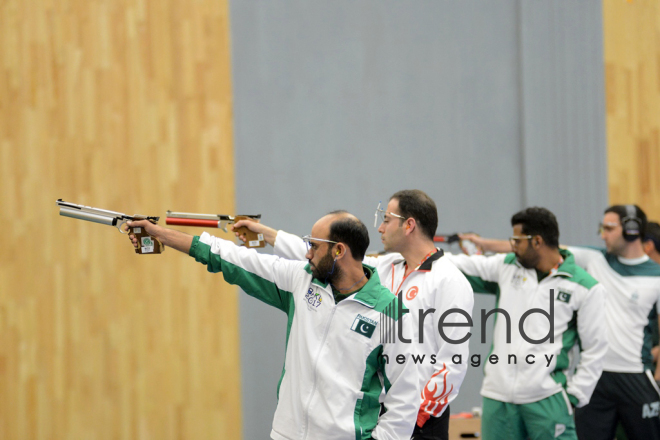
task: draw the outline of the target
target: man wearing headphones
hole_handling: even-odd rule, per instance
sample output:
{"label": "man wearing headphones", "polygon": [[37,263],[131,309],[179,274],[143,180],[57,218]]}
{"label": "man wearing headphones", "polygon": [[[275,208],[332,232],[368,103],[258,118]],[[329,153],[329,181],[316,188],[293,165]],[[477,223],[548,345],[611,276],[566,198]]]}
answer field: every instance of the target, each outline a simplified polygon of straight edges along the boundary
{"label": "man wearing headphones", "polygon": [[660,267],[645,254],[642,241],[647,222],[646,214],[637,205],[614,205],[606,208],[600,230],[606,248],[598,250],[580,247],[569,247],[577,262],[607,288],[608,296],[604,313],[608,328],[609,346],[604,361],[604,370],[589,404],[576,412],[576,423],[579,439],[612,439],[617,421],[622,424],[629,439],[660,439],[660,392],[650,371],[644,368],[644,360],[650,356],[651,340],[644,336],[650,334],[649,316],[660,299]]}

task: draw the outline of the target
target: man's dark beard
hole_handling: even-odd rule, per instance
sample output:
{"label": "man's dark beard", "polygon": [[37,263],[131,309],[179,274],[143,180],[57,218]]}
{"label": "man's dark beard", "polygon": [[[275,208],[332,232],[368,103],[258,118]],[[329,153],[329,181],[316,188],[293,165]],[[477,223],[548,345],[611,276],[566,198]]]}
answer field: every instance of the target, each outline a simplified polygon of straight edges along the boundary
{"label": "man's dark beard", "polygon": [[335,263],[330,251],[328,252],[319,262],[317,266],[312,265],[310,260],[310,264],[313,276],[318,279],[326,283],[330,283],[341,278],[341,272],[339,268]]}
{"label": "man's dark beard", "polygon": [[535,268],[538,264],[540,260],[540,256],[536,253],[534,253],[529,247],[525,253],[526,254],[520,255],[516,255],[518,261],[523,267],[527,269],[531,269]]}

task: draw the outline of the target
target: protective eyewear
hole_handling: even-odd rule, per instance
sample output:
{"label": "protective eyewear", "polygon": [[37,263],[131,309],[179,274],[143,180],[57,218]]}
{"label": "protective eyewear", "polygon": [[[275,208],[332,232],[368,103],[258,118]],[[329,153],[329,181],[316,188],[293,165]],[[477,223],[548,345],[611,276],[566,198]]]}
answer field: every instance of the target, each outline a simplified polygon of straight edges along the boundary
{"label": "protective eyewear", "polygon": [[383,209],[381,209],[382,201],[381,202],[380,200],[375,213],[375,218],[374,227],[378,227],[379,223],[381,223],[384,221],[385,215],[389,215],[400,219],[405,220],[405,217],[402,216],[391,212],[386,211]]}
{"label": "protective eyewear", "polygon": [[325,239],[317,238],[313,237],[310,235],[306,235],[302,237],[302,239],[306,244],[308,251],[311,247],[311,243],[309,242],[313,241],[324,242],[334,244],[338,244],[338,242]]}
{"label": "protective eyewear", "polygon": [[520,243],[521,241],[525,239],[530,239],[534,237],[531,235],[527,235],[525,236],[512,236],[508,239],[512,247],[517,247]]}

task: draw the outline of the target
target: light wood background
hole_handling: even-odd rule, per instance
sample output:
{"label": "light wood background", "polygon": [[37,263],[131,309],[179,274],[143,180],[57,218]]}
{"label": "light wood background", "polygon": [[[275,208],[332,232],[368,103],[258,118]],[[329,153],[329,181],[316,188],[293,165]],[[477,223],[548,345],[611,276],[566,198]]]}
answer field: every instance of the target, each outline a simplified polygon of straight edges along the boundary
{"label": "light wood background", "polygon": [[608,164],[610,203],[615,204],[638,203],[651,219],[660,221],[660,2],[656,0],[604,0],[604,39],[605,49]]}
{"label": "light wood background", "polygon": [[241,433],[238,317],[236,290],[183,254],[168,249],[163,256],[136,256],[127,238],[114,228],[58,216],[57,199],[133,214],[163,215],[166,210],[219,213],[234,213],[234,190],[228,10],[227,0],[0,0],[0,188],[1,192],[0,301],[0,439],[240,439]]}

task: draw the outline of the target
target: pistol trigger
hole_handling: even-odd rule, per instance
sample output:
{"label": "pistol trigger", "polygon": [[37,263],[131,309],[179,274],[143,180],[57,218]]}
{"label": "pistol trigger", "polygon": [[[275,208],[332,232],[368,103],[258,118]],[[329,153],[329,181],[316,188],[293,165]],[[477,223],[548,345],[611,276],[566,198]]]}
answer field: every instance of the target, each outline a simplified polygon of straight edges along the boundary
{"label": "pistol trigger", "polygon": [[122,226],[127,223],[127,220],[124,219],[124,220],[118,222],[116,226],[120,233],[124,234],[128,233],[126,231],[122,230]]}

